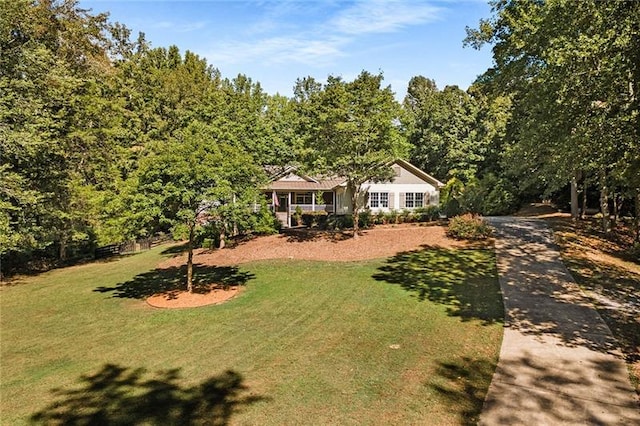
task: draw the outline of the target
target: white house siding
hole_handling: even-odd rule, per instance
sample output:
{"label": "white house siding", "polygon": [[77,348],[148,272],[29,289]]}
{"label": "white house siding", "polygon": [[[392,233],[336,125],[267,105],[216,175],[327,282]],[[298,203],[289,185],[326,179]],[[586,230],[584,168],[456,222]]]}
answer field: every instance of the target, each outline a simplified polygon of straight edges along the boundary
{"label": "white house siding", "polygon": [[340,215],[347,214],[351,214],[351,200],[350,191],[347,191],[345,187],[339,187],[335,189],[336,199],[336,214]]}
{"label": "white house siding", "polygon": [[[429,205],[439,205],[439,190],[432,185],[427,183],[404,184],[394,183],[383,183],[377,184],[373,183],[368,185],[368,193],[379,192],[385,192],[389,193],[389,208],[371,208],[371,211],[378,211],[401,210],[405,208],[400,205],[405,200],[400,194],[413,193],[423,193],[428,195],[424,197],[423,204],[425,207]],[[364,185],[363,189],[367,187]]]}

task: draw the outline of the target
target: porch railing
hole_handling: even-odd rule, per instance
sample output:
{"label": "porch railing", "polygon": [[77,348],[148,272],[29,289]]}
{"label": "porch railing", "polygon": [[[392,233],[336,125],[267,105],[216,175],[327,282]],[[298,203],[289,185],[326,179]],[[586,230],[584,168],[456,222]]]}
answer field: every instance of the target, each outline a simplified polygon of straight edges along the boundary
{"label": "porch railing", "polygon": [[290,213],[295,213],[297,206],[304,212],[313,212],[324,211],[328,213],[334,213],[334,204],[314,204],[316,205],[308,204],[292,204],[289,209]]}

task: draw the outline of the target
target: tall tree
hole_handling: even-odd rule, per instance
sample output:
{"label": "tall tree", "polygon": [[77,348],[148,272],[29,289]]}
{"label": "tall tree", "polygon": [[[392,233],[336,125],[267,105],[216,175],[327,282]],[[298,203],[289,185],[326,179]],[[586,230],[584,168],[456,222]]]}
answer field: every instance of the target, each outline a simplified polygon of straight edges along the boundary
{"label": "tall tree", "polygon": [[92,15],[73,0],[55,2],[18,0],[14,2],[4,1],[0,3],[0,159],[2,165],[0,191],[0,214],[8,227],[14,247],[25,251],[57,244],[60,257],[64,259],[67,243],[77,240],[90,240],[90,230],[83,211],[85,205],[76,186],[98,176],[95,158],[106,157],[98,154],[104,147],[101,126],[101,77],[110,73],[110,65],[107,56],[108,43],[106,15]]}
{"label": "tall tree", "polygon": [[532,180],[543,181],[548,190],[558,189],[580,174],[596,176],[600,188],[604,230],[608,230],[608,199],[611,185],[618,186],[617,190],[630,190],[638,192],[639,182],[638,173],[640,114],[637,91],[640,80],[640,2],[548,0],[544,2],[516,1],[492,1],[494,19],[481,21],[478,29],[468,31],[467,42],[477,47],[485,43],[494,44],[493,52],[495,65],[481,78],[481,82],[497,93],[508,94],[513,100],[513,113],[507,136],[513,141],[508,163],[522,176],[530,176]]}
{"label": "tall tree", "polygon": [[347,188],[350,194],[354,221],[354,238],[358,235],[359,210],[364,206],[365,195],[362,184],[368,181],[383,180],[391,177],[393,171],[389,166],[392,161],[407,154],[409,146],[400,131],[400,108],[390,87],[382,87],[383,76],[364,71],[350,83],[331,75],[321,89],[312,79],[299,80],[296,90],[303,118],[305,143],[309,150],[309,158],[315,169],[323,173],[345,177]]}
{"label": "tall tree", "polygon": [[176,133],[175,137],[164,143],[155,143],[142,159],[138,175],[138,191],[144,200],[142,213],[155,218],[159,222],[166,222],[174,227],[185,226],[188,236],[188,252],[186,286],[190,293],[193,289],[193,252],[196,229],[211,216],[215,216],[218,208],[234,202],[237,198],[246,199],[247,193],[254,193],[261,180],[261,170],[254,162],[250,155],[223,140],[217,140],[212,137],[212,129],[200,122],[193,122],[183,130]]}
{"label": "tall tree", "polygon": [[468,181],[477,174],[480,164],[485,160],[486,141],[479,130],[479,109],[477,101],[468,93],[455,86],[446,86],[443,91],[438,90],[434,81],[418,75],[410,80],[407,93],[403,105],[406,112],[409,140],[413,146],[411,161],[418,166],[440,178],[456,178]]}

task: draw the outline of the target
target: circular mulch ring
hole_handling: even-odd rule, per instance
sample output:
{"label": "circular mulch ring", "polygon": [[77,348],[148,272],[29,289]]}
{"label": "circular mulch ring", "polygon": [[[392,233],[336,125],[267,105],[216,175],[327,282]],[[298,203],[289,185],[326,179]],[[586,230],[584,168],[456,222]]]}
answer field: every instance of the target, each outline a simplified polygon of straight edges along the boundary
{"label": "circular mulch ring", "polygon": [[197,292],[191,293],[184,291],[157,294],[147,298],[146,303],[153,307],[160,308],[189,308],[220,304],[229,300],[239,294],[242,289],[238,286],[232,286],[227,289],[219,288],[214,288],[207,293]]}

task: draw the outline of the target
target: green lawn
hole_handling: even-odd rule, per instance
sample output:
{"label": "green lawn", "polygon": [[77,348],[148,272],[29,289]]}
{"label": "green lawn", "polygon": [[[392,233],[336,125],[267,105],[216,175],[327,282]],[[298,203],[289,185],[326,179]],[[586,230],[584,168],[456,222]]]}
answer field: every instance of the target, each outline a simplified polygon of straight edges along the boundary
{"label": "green lawn", "polygon": [[431,248],[377,261],[345,263],[289,261],[262,261],[235,268],[199,268],[199,277],[231,276],[247,285],[243,293],[226,304],[185,310],[161,310],[148,307],[142,300],[157,288],[169,288],[180,279],[178,270],[164,272],[153,269],[165,255],[158,249],[113,261],[62,269],[26,279],[0,291],[1,347],[0,424],[42,423],[125,424],[474,424],[497,360],[502,333],[502,307],[492,251],[482,250],[447,250]]}

